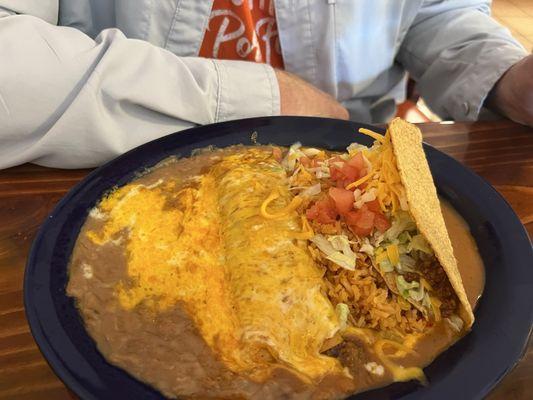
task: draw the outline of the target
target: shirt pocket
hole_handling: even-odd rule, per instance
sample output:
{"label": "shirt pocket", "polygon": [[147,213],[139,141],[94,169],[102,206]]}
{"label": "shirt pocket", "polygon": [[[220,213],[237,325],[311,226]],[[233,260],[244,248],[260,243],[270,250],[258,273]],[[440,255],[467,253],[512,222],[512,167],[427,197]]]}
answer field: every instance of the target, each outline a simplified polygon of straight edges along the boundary
{"label": "shirt pocket", "polygon": [[199,51],[208,22],[212,7],[213,0],[175,0],[176,6],[173,15],[163,47],[180,56],[198,56]]}
{"label": "shirt pocket", "polygon": [[388,1],[360,0],[356,1],[346,0],[335,0],[333,5],[335,18],[335,35],[337,80],[339,84],[339,98],[349,98],[355,93],[364,92],[376,79],[394,66],[396,54],[407,31],[404,25],[404,14],[410,6],[410,2],[398,0]]}

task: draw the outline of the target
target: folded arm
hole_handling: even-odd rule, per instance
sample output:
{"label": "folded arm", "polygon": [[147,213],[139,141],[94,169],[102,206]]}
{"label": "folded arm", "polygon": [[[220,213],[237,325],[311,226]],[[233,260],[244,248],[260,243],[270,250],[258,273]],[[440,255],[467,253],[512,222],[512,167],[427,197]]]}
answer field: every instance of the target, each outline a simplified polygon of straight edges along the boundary
{"label": "folded arm", "polygon": [[57,19],[57,0],[20,1],[0,0],[0,47],[3,51],[0,66],[0,169],[26,162],[34,162],[42,165],[67,168],[89,167],[96,166],[144,142],[194,125],[262,115],[275,115],[279,113],[279,91],[274,71],[266,65],[234,61],[223,61],[200,58],[183,58],[143,41],[126,38],[118,29],[105,30],[94,40],[73,28],[55,26]]}
{"label": "folded arm", "polygon": [[508,69],[526,56],[526,51],[511,35],[508,30],[500,25],[490,17],[490,0],[426,0],[419,11],[405,38],[398,55],[398,59],[417,82],[417,88],[432,109],[443,118],[451,118],[457,120],[476,120],[489,93],[496,83]]}

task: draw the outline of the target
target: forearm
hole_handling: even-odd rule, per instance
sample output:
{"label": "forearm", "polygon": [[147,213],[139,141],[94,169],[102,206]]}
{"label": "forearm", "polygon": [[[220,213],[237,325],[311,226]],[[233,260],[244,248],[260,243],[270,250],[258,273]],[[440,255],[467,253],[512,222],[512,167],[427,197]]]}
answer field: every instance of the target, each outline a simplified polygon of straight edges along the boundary
{"label": "forearm", "polygon": [[489,17],[489,2],[480,0],[450,0],[446,2],[428,0],[410,29],[400,50],[399,60],[418,83],[418,89],[433,110],[443,117],[458,120],[475,120],[489,92],[501,76],[513,65],[526,56],[526,52],[507,30]]}
{"label": "forearm", "polygon": [[50,166],[63,167],[85,167],[96,166],[146,141],[195,125],[231,119],[279,113],[279,94],[274,73],[270,67],[256,64],[195,58],[182,58],[142,41],[128,39],[118,30],[106,30],[94,40],[74,29],[54,26],[34,17],[17,15],[0,18],[0,45],[4,61],[0,65],[0,169],[28,161]]}
{"label": "forearm", "polygon": [[501,78],[494,87],[486,101],[486,105],[491,109],[505,116],[525,125],[533,126],[533,56],[531,55],[512,66]]}

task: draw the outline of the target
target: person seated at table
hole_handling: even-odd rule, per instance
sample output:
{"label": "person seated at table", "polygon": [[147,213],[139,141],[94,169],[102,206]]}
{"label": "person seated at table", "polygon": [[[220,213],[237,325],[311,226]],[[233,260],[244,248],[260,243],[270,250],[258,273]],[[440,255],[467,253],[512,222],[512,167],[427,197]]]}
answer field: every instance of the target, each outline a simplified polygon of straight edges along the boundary
{"label": "person seated at table", "polygon": [[404,100],[406,74],[416,81],[418,90],[432,110],[443,118],[464,121],[478,120],[481,108],[486,106],[518,122],[533,125],[533,59],[508,31],[491,18],[489,0],[360,0],[356,1],[222,0],[103,1],[91,0],[0,0],[0,169],[30,161],[47,166],[71,168],[96,166],[142,143],[192,126],[255,116],[290,115],[323,116],[372,123],[384,123],[394,115],[396,105]]}

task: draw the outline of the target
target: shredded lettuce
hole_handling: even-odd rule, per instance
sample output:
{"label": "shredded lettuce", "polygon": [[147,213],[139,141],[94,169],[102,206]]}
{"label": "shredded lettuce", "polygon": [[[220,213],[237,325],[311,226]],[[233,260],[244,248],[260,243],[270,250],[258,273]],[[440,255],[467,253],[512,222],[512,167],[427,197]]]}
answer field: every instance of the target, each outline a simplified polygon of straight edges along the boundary
{"label": "shredded lettuce", "polygon": [[308,187],[299,194],[302,196],[307,197],[311,197],[316,195],[320,193],[321,191],[321,185],[322,184],[318,183],[309,187]]}
{"label": "shredded lettuce", "polygon": [[324,236],[320,234],[316,234],[313,238],[309,239],[319,248],[320,251],[327,255],[335,251],[335,250],[332,245]]}
{"label": "shredded lettuce", "polygon": [[380,269],[380,270],[385,273],[394,271],[394,266],[392,265],[388,259],[384,260],[383,260],[379,263]]}
{"label": "shredded lettuce", "polygon": [[322,161],[318,161],[317,163],[317,167],[309,168],[308,167],[306,171],[314,173],[316,175],[317,179],[328,178],[330,177],[330,172],[329,167],[327,162]]}
{"label": "shredded lettuce", "polygon": [[354,205],[358,210],[362,207],[364,203],[370,202],[376,199],[376,188],[372,188],[368,191],[367,191],[360,195],[357,195],[354,191],[354,195],[355,201]]}
{"label": "shredded lettuce", "polygon": [[313,157],[321,153],[323,151],[315,148],[307,148],[302,150],[302,152],[308,157]]}
{"label": "shredded lettuce", "polygon": [[375,247],[379,246],[383,243],[385,239],[385,235],[377,230],[376,230],[373,235],[372,238],[372,243]]}
{"label": "shredded lettuce", "polygon": [[413,273],[417,271],[416,270],[410,267],[408,263],[402,263],[401,260],[399,264],[395,266],[396,270],[400,273],[413,272]]}
{"label": "shredded lettuce", "polygon": [[338,319],[340,323],[340,328],[341,330],[346,328],[349,312],[349,308],[347,304],[343,303],[338,303],[335,308],[335,309]]}
{"label": "shredded lettuce", "polygon": [[405,279],[402,275],[398,275],[396,278],[396,282],[398,290],[400,293],[402,297],[406,298],[406,299],[410,297],[411,291],[420,287],[420,285],[417,281],[407,282]]}
{"label": "shredded lettuce", "polygon": [[409,294],[410,298],[418,302],[422,301],[425,295],[424,287],[422,286],[420,286],[417,290],[413,289],[409,290]]}
{"label": "shredded lettuce", "polygon": [[430,309],[432,306],[431,299],[430,301],[429,293],[426,292],[423,298],[422,303],[423,307]]}
{"label": "shredded lettuce", "polygon": [[363,244],[360,246],[359,251],[361,253],[365,253],[370,256],[373,256],[374,254],[374,248],[369,242],[367,238],[365,238]]}
{"label": "shredded lettuce", "polygon": [[351,270],[355,270],[356,260],[356,255],[351,248],[348,238],[344,235],[335,235],[327,238],[320,234],[316,235],[310,239],[319,249],[322,252],[326,255],[326,258],[345,269]]}
{"label": "shredded lettuce", "polygon": [[450,317],[446,318],[446,319],[453,329],[459,332],[463,329],[464,323],[462,319],[457,315],[456,314],[452,314]]}
{"label": "shredded lettuce", "polygon": [[415,268],[416,266],[416,260],[411,257],[405,254],[401,254],[400,257],[400,262],[401,266],[407,270],[410,270]]}
{"label": "shredded lettuce", "polygon": [[355,259],[340,252],[335,252],[325,257],[343,268],[350,270],[355,270]]}
{"label": "shredded lettuce", "polygon": [[411,236],[410,232],[416,230],[416,225],[408,212],[400,211],[392,219],[392,225],[385,233],[384,239],[392,243],[397,243],[401,245],[407,245],[406,249],[404,246],[399,247],[405,252],[409,253],[414,250],[418,250],[428,254],[434,254],[429,244],[422,234],[418,234]]}
{"label": "shredded lettuce", "polygon": [[[396,269],[399,273],[412,272],[416,272],[416,263],[415,259],[406,254],[402,249],[405,246],[401,245],[397,245],[393,243],[389,244],[385,242],[375,249],[375,258],[376,262],[380,267],[383,272],[390,272]],[[395,251],[386,251],[390,248],[393,248],[396,247],[400,250],[399,253],[399,262],[394,263],[390,256]],[[382,264],[383,260],[385,262]]]}
{"label": "shredded lettuce", "polygon": [[361,151],[366,150],[368,150],[368,147],[358,143],[351,143],[346,149],[350,156],[354,156],[355,155]]}
{"label": "shredded lettuce", "polygon": [[411,231],[417,228],[409,213],[404,211],[399,211],[392,219],[392,224],[390,228],[386,231],[385,235],[385,239],[391,241],[398,238],[403,232],[407,231]]}
{"label": "shredded lettuce", "polygon": [[420,234],[416,234],[418,235],[413,236],[410,241],[408,247],[408,251],[410,252],[413,250],[418,250],[423,252],[427,254],[433,254],[433,252],[429,244],[425,238]]}
{"label": "shredded lettuce", "polygon": [[300,150],[301,146],[301,142],[296,142],[290,146],[289,150],[287,154],[283,160],[281,161],[281,165],[288,171],[293,171],[296,163],[297,162],[295,161],[305,154]]}
{"label": "shredded lettuce", "polygon": [[403,231],[398,237],[398,241],[400,244],[404,244],[408,243],[411,239],[411,236],[408,231]]}
{"label": "shredded lettuce", "polygon": [[331,243],[333,247],[337,250],[343,251],[345,253],[354,253],[351,249],[350,242],[347,236],[345,235],[332,235],[327,238],[327,240]]}

